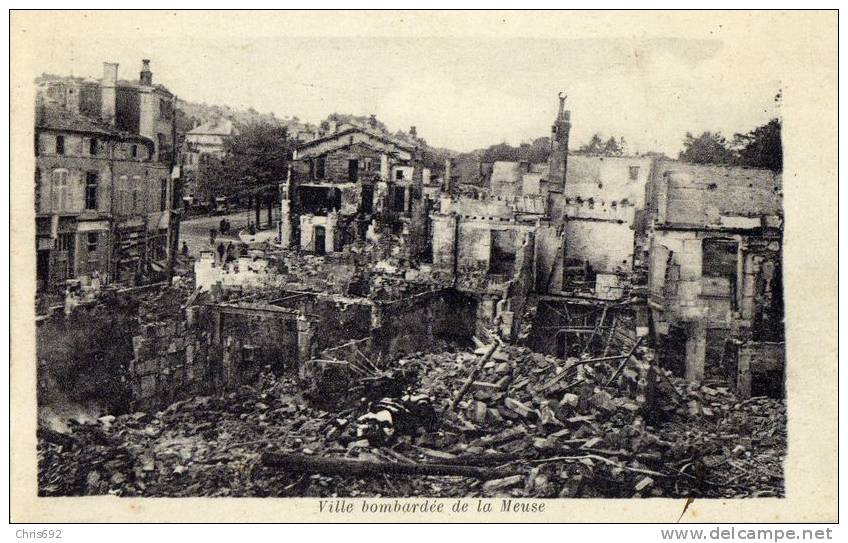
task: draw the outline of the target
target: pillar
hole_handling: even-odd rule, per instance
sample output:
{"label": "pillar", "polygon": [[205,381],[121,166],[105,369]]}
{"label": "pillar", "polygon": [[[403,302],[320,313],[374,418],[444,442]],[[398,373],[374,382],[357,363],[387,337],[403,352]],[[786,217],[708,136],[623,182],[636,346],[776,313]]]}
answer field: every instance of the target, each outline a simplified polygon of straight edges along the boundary
{"label": "pillar", "polygon": [[305,373],[306,363],[312,358],[312,346],[314,334],[314,324],[304,315],[297,316],[297,336],[298,358],[298,370],[300,378],[305,378]]}
{"label": "pillar", "polygon": [[384,154],[381,154],[380,172],[380,176],[381,180],[385,182],[389,179],[390,171],[389,164],[388,155]]}
{"label": "pillar", "polygon": [[751,360],[751,353],[747,346],[739,346],[737,352],[737,361],[738,363],[736,381],[736,396],[740,399],[746,399],[750,398],[751,394],[752,379],[750,366]]}
{"label": "pillar", "polygon": [[688,332],[686,344],[685,373],[686,380],[699,382],[703,380],[705,371],[706,341],[706,330],[701,323],[692,323],[688,328]]}

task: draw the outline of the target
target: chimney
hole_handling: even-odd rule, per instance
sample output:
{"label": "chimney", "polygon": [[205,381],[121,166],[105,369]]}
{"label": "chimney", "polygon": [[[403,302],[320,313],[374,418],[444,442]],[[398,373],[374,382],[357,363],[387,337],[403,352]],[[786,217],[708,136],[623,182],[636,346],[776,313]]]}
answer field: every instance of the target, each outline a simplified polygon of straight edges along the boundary
{"label": "chimney", "polygon": [[372,113],[369,117],[368,123],[369,127],[373,129],[377,127],[377,122],[376,115]]}
{"label": "chimney", "polygon": [[101,84],[101,119],[109,124],[114,125],[116,118],[116,92],[118,68],[118,63],[103,62],[103,76]]}
{"label": "chimney", "polygon": [[142,68],[140,74],[139,81],[141,85],[149,86],[153,86],[153,75],[150,69],[150,59],[142,59]]}
{"label": "chimney", "polygon": [[550,181],[563,185],[566,181],[569,144],[569,138],[571,125],[570,120],[570,111],[565,109],[565,101],[568,96],[563,93],[559,93],[559,105],[557,117],[552,127],[551,142],[551,152],[549,163]]}
{"label": "chimney", "polygon": [[450,193],[452,190],[452,160],[449,158],[445,158],[445,169],[443,187],[443,191]]}
{"label": "chimney", "polygon": [[336,133],[338,129],[338,125],[337,121],[334,120],[329,122],[329,131],[332,135]]}
{"label": "chimney", "polygon": [[411,126],[409,130],[409,134],[412,138],[417,139],[417,131],[416,126]]}
{"label": "chimney", "polygon": [[72,83],[70,83],[64,87],[65,97],[65,106],[68,111],[73,114],[80,114],[80,87]]}

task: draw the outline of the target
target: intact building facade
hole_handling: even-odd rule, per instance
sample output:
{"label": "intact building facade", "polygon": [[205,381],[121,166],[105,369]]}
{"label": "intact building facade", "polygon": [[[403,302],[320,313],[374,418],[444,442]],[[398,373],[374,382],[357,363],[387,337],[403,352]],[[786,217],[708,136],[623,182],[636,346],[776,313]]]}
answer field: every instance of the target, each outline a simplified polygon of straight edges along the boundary
{"label": "intact building facade", "polygon": [[173,157],[173,96],[162,86],[153,86],[149,61],[144,61],[138,82],[117,82],[117,64],[104,63],[104,78],[98,81],[63,78],[43,78],[38,83],[35,131],[35,191],[37,270],[38,291],[62,292],[68,280],[137,283],[154,272],[165,271],[176,240],[175,188],[171,175]]}

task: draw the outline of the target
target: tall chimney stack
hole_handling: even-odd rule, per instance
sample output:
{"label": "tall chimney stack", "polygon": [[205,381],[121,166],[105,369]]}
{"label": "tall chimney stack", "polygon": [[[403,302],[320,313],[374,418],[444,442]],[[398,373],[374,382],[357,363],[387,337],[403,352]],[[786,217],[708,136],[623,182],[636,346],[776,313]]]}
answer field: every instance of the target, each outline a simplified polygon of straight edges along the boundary
{"label": "tall chimney stack", "polygon": [[417,130],[416,126],[411,126],[409,130],[409,134],[413,139],[417,139]]}
{"label": "tall chimney stack", "polygon": [[443,186],[443,190],[448,193],[452,192],[452,158],[445,158],[445,169]]}
{"label": "tall chimney stack", "polygon": [[118,70],[118,63],[103,62],[103,76],[101,84],[101,119],[110,125],[114,125],[116,120],[116,93]]}
{"label": "tall chimney stack", "polygon": [[71,82],[64,87],[65,95],[65,106],[68,111],[74,114],[80,114],[80,87]]}
{"label": "tall chimney stack", "polygon": [[566,180],[570,130],[571,126],[570,119],[570,111],[565,109],[565,103],[567,96],[563,93],[559,93],[559,104],[557,118],[552,126],[551,143],[551,153],[549,161],[549,171],[550,181],[554,182],[564,187]]}
{"label": "tall chimney stack", "polygon": [[153,86],[153,75],[150,69],[150,59],[142,59],[142,67],[139,80],[141,85],[149,86]]}

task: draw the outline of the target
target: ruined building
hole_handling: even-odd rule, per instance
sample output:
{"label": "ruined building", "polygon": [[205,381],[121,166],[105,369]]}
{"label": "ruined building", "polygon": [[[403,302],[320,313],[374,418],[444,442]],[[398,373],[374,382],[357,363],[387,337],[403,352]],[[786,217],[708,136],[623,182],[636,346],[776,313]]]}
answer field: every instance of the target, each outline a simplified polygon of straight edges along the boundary
{"label": "ruined building", "polygon": [[131,281],[151,270],[164,270],[176,244],[177,195],[171,173],[174,157],[174,97],[165,87],[154,84],[148,60],[144,60],[138,81],[118,80],[118,64],[104,62],[104,74],[101,81],[44,76],[38,80],[35,129],[36,178],[37,272],[39,290],[61,290],[68,279],[97,277],[99,281]]}
{"label": "ruined building", "polygon": [[672,161],[658,161],[652,179],[649,298],[655,335],[665,355],[664,360],[668,366],[696,381],[707,377],[725,377],[745,395],[759,383],[782,383],[783,379],[756,379],[772,372],[781,373],[783,369],[782,229],[783,223],[781,176],[768,170],[723,166],[698,165]]}
{"label": "ruined building", "polygon": [[529,341],[537,349],[561,356],[577,355],[625,330],[647,342],[650,331],[663,353],[661,363],[694,381],[717,376],[748,394],[758,375],[783,371],[783,316],[781,274],[782,210],[780,176],[768,170],[682,163],[643,156],[592,156],[568,154],[568,139],[571,123],[562,94],[552,131],[551,152],[548,163],[494,162],[487,191],[473,197],[443,194],[435,211],[431,213],[434,273],[452,280],[457,289],[482,297],[480,318],[492,323],[510,322],[509,335],[515,335],[530,295],[534,298],[536,315]]}
{"label": "ruined building", "polygon": [[410,235],[411,230],[425,221],[412,221],[413,216],[424,211],[423,186],[430,183],[430,170],[423,167],[416,147],[373,130],[355,126],[334,127],[327,135],[299,146],[295,152],[289,177],[282,187],[282,213],[280,239],[283,247],[295,247],[318,254],[339,252],[352,242],[378,238],[382,234]]}
{"label": "ruined building", "polygon": [[[694,381],[717,378],[736,388],[741,396],[762,392],[763,374],[783,371],[782,290],[780,275],[782,217],[779,177],[765,170],[687,164],[639,156],[589,156],[568,154],[569,113],[562,98],[553,131],[552,152],[548,163],[496,162],[489,184],[473,195],[454,193],[450,164],[439,183],[421,163],[415,146],[361,126],[329,127],[324,136],[299,146],[282,192],[281,248],[253,252],[223,265],[206,253],[195,263],[195,286],[210,297],[201,305],[213,315],[212,343],[227,353],[225,367],[237,368],[253,359],[273,360],[280,348],[301,373],[350,370],[350,364],[389,364],[406,353],[429,350],[436,344],[462,345],[490,333],[576,365],[579,361],[619,359],[642,348],[661,366]],[[271,338],[264,332],[269,324],[280,329]]]}

